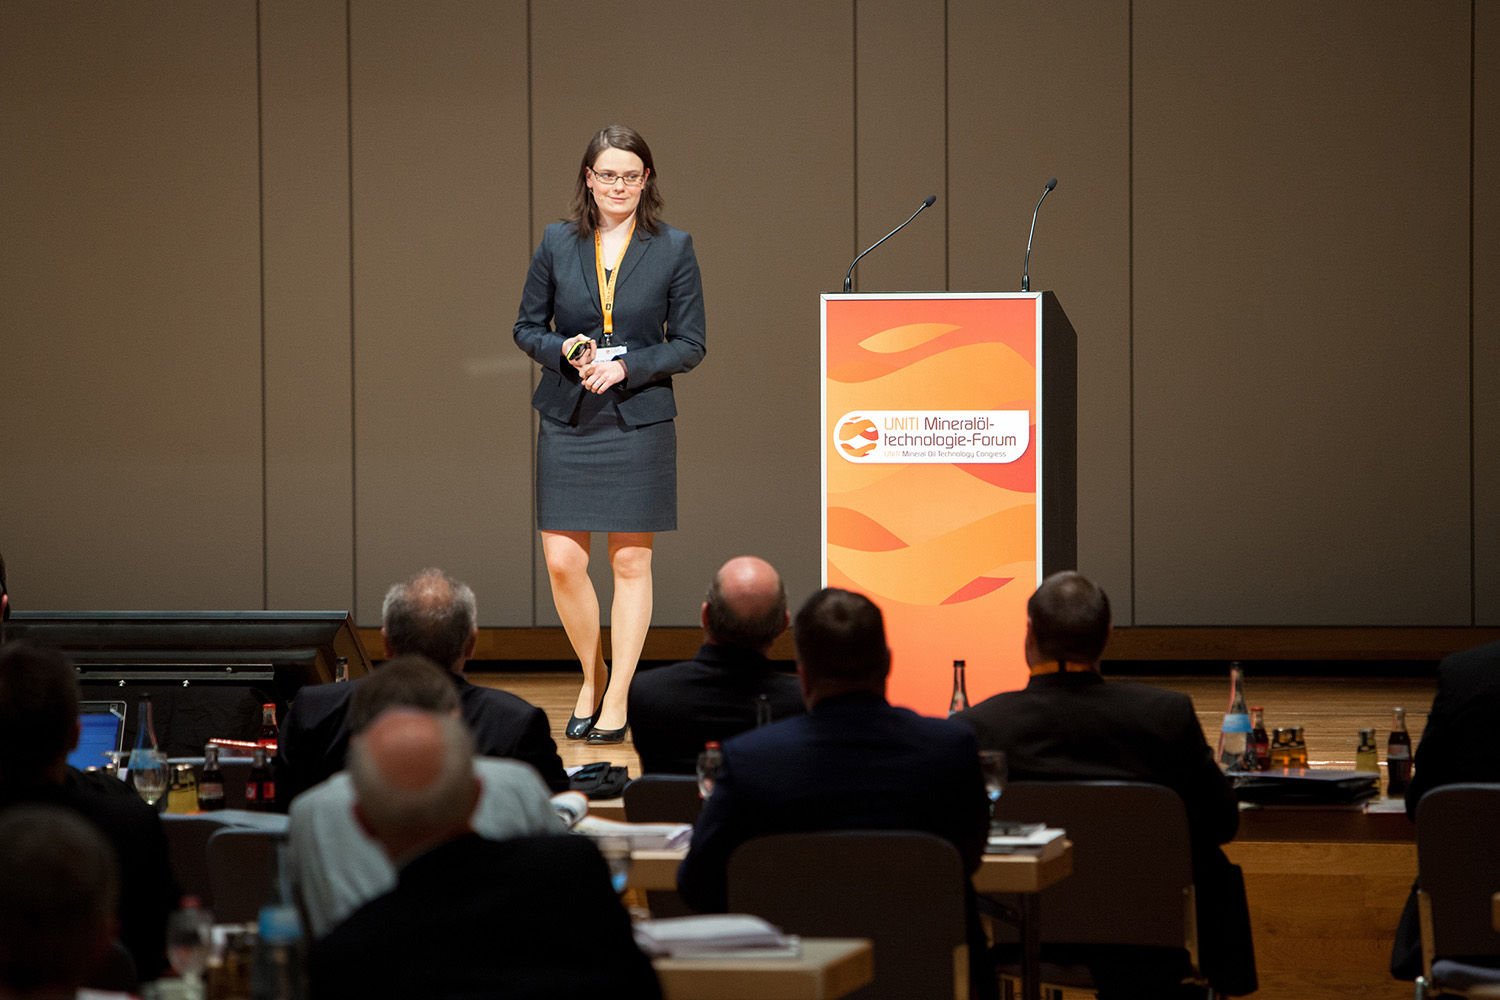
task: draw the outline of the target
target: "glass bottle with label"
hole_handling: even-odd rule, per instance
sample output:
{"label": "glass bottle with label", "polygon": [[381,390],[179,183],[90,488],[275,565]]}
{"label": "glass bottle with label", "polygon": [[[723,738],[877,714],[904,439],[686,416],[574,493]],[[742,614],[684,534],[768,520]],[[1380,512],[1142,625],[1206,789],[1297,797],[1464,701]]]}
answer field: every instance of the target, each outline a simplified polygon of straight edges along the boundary
{"label": "glass bottle with label", "polygon": [[1244,692],[1243,671],[1240,662],[1231,662],[1230,677],[1231,687],[1229,705],[1223,719],[1216,760],[1222,770],[1242,770],[1251,731],[1251,722]]}
{"label": "glass bottle with label", "polygon": [[276,716],[276,708],[274,703],[264,703],[262,707],[262,722],[256,741],[263,746],[276,742],[278,738],[279,732]]}
{"label": "glass bottle with label", "polygon": [[969,704],[966,692],[965,677],[965,660],[957,659],[953,661],[954,679],[953,691],[950,701],[950,705],[947,715],[951,716],[968,708]]}
{"label": "glass bottle with label", "polygon": [[1358,732],[1358,741],[1356,753],[1355,771],[1378,772],[1378,751],[1373,728],[1360,728]]}
{"label": "glass bottle with label", "polygon": [[275,783],[267,762],[267,750],[263,747],[258,747],[253,751],[252,764],[247,780],[245,795],[247,809],[258,811],[270,811],[275,803]]}
{"label": "glass bottle with label", "polygon": [[180,763],[172,766],[171,771],[172,776],[167,795],[166,812],[176,814],[190,814],[198,811],[197,783],[191,763]]}
{"label": "glass bottle with label", "polygon": [[1291,767],[1306,769],[1309,765],[1308,751],[1303,726],[1293,727]]}
{"label": "glass bottle with label", "polygon": [[1269,761],[1271,769],[1284,769],[1291,766],[1292,754],[1292,741],[1293,731],[1289,728],[1275,728]]}
{"label": "glass bottle with label", "polygon": [[1253,770],[1264,771],[1270,768],[1270,738],[1264,724],[1263,708],[1259,706],[1252,706],[1251,711],[1251,747],[1254,753],[1255,766]]}
{"label": "glass bottle with label", "polygon": [[1387,795],[1393,797],[1404,795],[1410,782],[1412,766],[1412,755],[1410,738],[1406,728],[1404,709],[1399,707],[1394,710],[1392,729],[1388,737],[1387,748]]}
{"label": "glass bottle with label", "polygon": [[222,770],[219,761],[219,747],[210,744],[205,747],[205,763],[201,779],[198,785],[198,807],[200,811],[215,811],[225,809],[225,795]]}

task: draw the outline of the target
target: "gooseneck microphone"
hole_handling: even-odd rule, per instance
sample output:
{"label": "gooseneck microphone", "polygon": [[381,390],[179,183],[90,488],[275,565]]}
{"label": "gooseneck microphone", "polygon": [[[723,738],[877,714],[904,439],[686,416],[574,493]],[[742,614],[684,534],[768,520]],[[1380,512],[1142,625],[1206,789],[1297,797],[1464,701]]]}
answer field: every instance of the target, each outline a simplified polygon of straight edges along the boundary
{"label": "gooseneck microphone", "polygon": [[935,203],[937,195],[929,195],[913,215],[891,232],[857,256],[850,266],[843,284],[843,290],[846,294],[852,290],[852,272],[855,266],[862,258],[903,228],[913,220],[921,212]]}
{"label": "gooseneck microphone", "polygon": [[1023,266],[1023,278],[1021,288],[1022,292],[1029,292],[1029,257],[1031,250],[1037,216],[1042,202],[1045,198],[1057,185],[1057,178],[1053,177],[1047,183],[1034,211],[1026,252],[1025,262]]}

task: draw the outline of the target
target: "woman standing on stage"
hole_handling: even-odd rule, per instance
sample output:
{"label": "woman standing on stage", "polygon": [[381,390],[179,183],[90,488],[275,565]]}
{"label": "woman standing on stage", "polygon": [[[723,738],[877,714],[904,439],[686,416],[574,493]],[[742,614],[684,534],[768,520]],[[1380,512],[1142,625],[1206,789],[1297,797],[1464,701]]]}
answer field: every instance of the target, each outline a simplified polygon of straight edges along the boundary
{"label": "woman standing on stage", "polygon": [[[565,735],[599,745],[624,741],[628,692],[653,612],[651,565],[654,532],[676,529],[676,443],[672,376],[695,368],[706,352],[705,318],[700,275],[690,236],[659,221],[662,202],[649,146],[635,130],[617,124],[595,133],[580,164],[569,220],[549,225],[531,262],[514,331],[515,342],[543,368],[532,402],[540,414],[536,464],[536,509],[555,606],[583,670],[583,682]],[[587,572],[592,532],[606,532],[615,588],[611,612],[613,672],[603,658],[598,598]]]}

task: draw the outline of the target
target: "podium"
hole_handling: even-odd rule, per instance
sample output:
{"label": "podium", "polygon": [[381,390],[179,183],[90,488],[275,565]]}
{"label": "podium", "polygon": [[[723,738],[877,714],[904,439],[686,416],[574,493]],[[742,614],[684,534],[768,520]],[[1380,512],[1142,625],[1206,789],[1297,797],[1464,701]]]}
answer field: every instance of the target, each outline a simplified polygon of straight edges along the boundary
{"label": "podium", "polygon": [[1053,292],[1031,293],[831,294],[822,295],[822,574],[824,584],[864,593],[881,608],[893,656],[889,700],[929,715],[945,714],[953,691],[953,660],[964,659],[970,702],[1025,685],[1028,676],[1023,651],[1027,600],[1042,576],[1076,565],[1076,337]]}

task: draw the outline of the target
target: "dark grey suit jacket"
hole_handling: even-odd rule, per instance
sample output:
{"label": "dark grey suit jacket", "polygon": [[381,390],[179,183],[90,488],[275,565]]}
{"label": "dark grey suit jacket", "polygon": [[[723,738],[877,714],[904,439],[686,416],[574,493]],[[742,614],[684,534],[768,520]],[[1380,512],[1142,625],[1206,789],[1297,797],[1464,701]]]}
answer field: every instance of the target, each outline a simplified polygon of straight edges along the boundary
{"label": "dark grey suit jacket", "polygon": [[[613,341],[629,348],[623,360],[628,372],[626,380],[608,390],[626,424],[637,426],[670,419],[677,415],[671,377],[692,370],[706,354],[706,331],[701,279],[690,235],[662,224],[656,237],[637,227],[623,260],[616,284]],[[603,322],[593,240],[580,240],[570,223],[549,224],[528,270],[513,339],[543,370],[531,403],[541,414],[569,423],[584,393],[577,370],[560,355],[563,341],[583,333],[600,340]]]}

